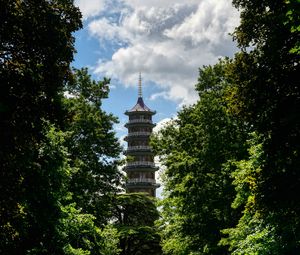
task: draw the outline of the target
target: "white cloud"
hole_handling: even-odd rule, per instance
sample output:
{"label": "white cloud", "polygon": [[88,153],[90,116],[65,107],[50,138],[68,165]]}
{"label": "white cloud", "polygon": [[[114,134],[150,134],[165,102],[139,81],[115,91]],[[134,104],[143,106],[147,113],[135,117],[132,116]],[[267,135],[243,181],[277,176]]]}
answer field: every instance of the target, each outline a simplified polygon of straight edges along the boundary
{"label": "white cloud", "polygon": [[127,136],[125,135],[123,135],[118,138],[120,139],[118,139],[120,144],[123,149],[127,148],[127,142],[123,139]]}
{"label": "white cloud", "polygon": [[[158,8],[168,8],[177,4],[181,4],[185,1],[181,0],[123,0],[124,4],[125,3],[133,8],[137,8],[144,7],[149,8],[153,7]],[[195,4],[199,3],[199,0],[188,0],[188,3],[183,3],[186,5]]]}
{"label": "white cloud", "polygon": [[157,99],[157,98],[161,98],[168,99],[168,93],[165,91],[161,91],[163,92],[160,92],[153,94],[150,96],[149,100],[153,101]]}
{"label": "white cloud", "polygon": [[213,64],[222,56],[231,56],[236,50],[229,34],[238,23],[238,12],[233,8],[228,0],[204,0],[200,1],[192,0],[184,2],[177,0],[122,0],[118,0],[119,19],[102,17],[91,22],[88,27],[90,34],[98,38],[100,42],[112,43],[119,46],[113,53],[111,59],[101,59],[94,72],[118,79],[127,86],[136,86],[138,72],[142,71],[144,83],[147,87],[149,81],[155,82],[160,87],[160,93],[153,94],[150,98],[154,100],[160,97],[178,102],[180,104],[194,103],[198,98],[194,88],[198,75],[198,68],[204,65]]}
{"label": "white cloud", "polygon": [[[238,18],[238,12],[231,12],[232,9],[230,1],[211,0],[209,1],[201,1],[197,8],[197,11],[189,16],[185,21],[165,31],[165,35],[173,39],[179,40],[186,44],[194,45],[198,45],[204,43],[208,44],[210,46],[217,45],[228,38],[228,34],[234,27]],[[228,11],[230,11],[232,15],[228,15]]]}
{"label": "white cloud", "polygon": [[[122,34],[122,29],[118,26],[115,24],[111,23],[106,17],[100,19],[92,21],[89,25],[88,27],[91,34],[92,35],[97,37],[101,40],[105,39],[106,40],[111,40],[115,41],[118,40],[123,37]],[[103,34],[104,32],[105,34],[105,35]]]}
{"label": "white cloud", "polygon": [[116,123],[118,124],[114,124],[114,130],[117,130],[115,131],[122,133],[120,132],[125,133],[127,132],[127,130],[124,125],[124,123]]}
{"label": "white cloud", "polygon": [[167,126],[175,120],[177,118],[170,119],[172,118],[165,118],[161,120],[160,120],[153,129],[153,133],[156,134],[161,130]]}
{"label": "white cloud", "polygon": [[83,16],[83,19],[85,19],[99,15],[105,8],[105,0],[75,0],[75,5],[79,7]]}

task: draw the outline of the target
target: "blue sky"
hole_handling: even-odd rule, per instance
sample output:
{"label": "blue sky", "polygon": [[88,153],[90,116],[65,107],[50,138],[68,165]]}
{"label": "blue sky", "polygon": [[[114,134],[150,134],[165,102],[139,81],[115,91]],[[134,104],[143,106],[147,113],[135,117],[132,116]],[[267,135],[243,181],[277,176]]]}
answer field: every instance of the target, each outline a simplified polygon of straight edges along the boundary
{"label": "blue sky", "polygon": [[137,97],[138,74],[142,71],[143,85],[143,94],[144,100],[149,107],[157,111],[155,118],[156,123],[175,116],[177,111],[185,104],[194,103],[198,98],[194,88],[198,75],[198,68],[204,65],[213,64],[221,57],[233,55],[236,49],[231,37],[228,35],[239,22],[238,12],[232,7],[231,0],[81,0],[75,0],[75,4],[79,7],[83,15],[84,28],[75,34],[77,52],[73,66],[78,67],[88,67],[94,79],[100,79],[104,76],[111,78],[111,88],[110,97],[104,103],[103,108],[119,117],[121,124],[116,126],[116,130],[119,137],[123,135],[126,130],[121,128],[126,120],[124,112],[135,104]]}
{"label": "blue sky", "polygon": [[194,89],[198,75],[198,68],[207,65],[216,63],[219,58],[226,56],[231,57],[237,50],[235,44],[229,35],[239,23],[239,14],[231,5],[231,0],[75,0],[75,4],[79,7],[83,15],[83,29],[75,33],[76,41],[75,46],[77,51],[73,65],[78,68],[88,67],[93,78],[97,80],[105,76],[111,79],[111,89],[109,98],[104,100],[103,107],[107,112],[111,112],[119,118],[120,123],[114,127],[121,142],[126,132],[124,125],[127,119],[123,112],[135,105],[137,98],[137,88],[139,72],[142,72],[143,96],[146,105],[158,113],[153,117],[158,129],[169,119],[175,116],[177,111],[184,105],[191,104],[197,101],[198,97]]}
{"label": "blue sky", "polygon": [[[100,42],[94,36],[90,35],[89,31],[87,27],[89,23],[84,20],[84,29],[81,30],[75,33],[76,41],[75,46],[77,51],[73,65],[77,68],[88,67],[91,75],[96,80],[100,79],[104,76],[111,78],[111,85],[109,98],[104,100],[103,107],[107,112],[111,112],[119,118],[120,123],[115,126],[118,137],[122,138],[126,133],[124,126],[127,120],[127,116],[124,114],[125,110],[131,109],[135,104],[137,100],[137,92],[139,70],[134,71],[133,76],[135,76],[135,81],[129,84],[124,84],[121,79],[118,79],[117,75],[113,77],[102,73],[96,73],[95,70],[100,61],[111,59],[116,50],[113,44],[108,41],[100,45]],[[179,108],[178,101],[175,101],[161,97],[151,99],[152,96],[160,92],[160,87],[153,81],[149,80],[145,82],[143,78],[143,99],[150,108],[157,111],[157,113],[154,117],[154,121],[157,123],[162,120],[170,118],[176,115],[176,113]]]}

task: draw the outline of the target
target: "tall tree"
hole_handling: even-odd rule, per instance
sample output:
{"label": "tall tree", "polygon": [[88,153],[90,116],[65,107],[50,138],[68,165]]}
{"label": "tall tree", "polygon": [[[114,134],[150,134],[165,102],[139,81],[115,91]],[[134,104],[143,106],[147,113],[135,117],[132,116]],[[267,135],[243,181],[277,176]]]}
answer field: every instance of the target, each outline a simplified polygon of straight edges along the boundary
{"label": "tall tree", "polygon": [[110,217],[110,212],[112,200],[116,193],[120,191],[122,175],[118,169],[118,158],[121,151],[120,145],[113,130],[113,124],[117,122],[117,118],[101,109],[102,100],[107,98],[109,90],[109,80],[105,79],[97,82],[91,79],[86,68],[79,70],[74,70],[73,80],[66,84],[64,105],[66,112],[66,117],[64,122],[65,130],[70,134],[66,140],[65,146],[68,148],[70,164],[75,171],[72,175],[70,185],[70,191],[73,195],[73,199],[79,207],[83,209],[85,213],[90,213],[95,216],[98,226],[102,224],[106,224]]}
{"label": "tall tree", "polygon": [[0,7],[1,22],[0,27],[0,138],[0,215],[0,254],[24,254],[36,247],[41,247],[42,250],[51,247],[59,250],[60,246],[50,245],[59,217],[59,195],[63,189],[62,183],[65,175],[62,170],[66,164],[63,156],[64,150],[54,137],[49,135],[52,123],[59,122],[61,111],[61,91],[69,75],[69,65],[73,58],[74,46],[73,48],[74,39],[72,33],[81,27],[80,13],[71,0],[60,1],[56,0],[28,0],[24,1],[0,0]]}
{"label": "tall tree", "polygon": [[61,142],[67,152],[65,160],[68,162],[69,171],[63,185],[65,189],[65,194],[60,201],[61,218],[57,227],[58,231],[58,236],[63,247],[63,252],[68,255],[75,254],[88,254],[92,255],[101,254],[119,254],[120,250],[118,247],[119,241],[119,234],[116,229],[110,226],[113,204],[116,194],[120,189],[119,184],[122,176],[118,169],[118,158],[120,151],[120,146],[113,130],[113,124],[117,121],[114,116],[105,112],[101,109],[102,100],[108,96],[108,88],[109,80],[105,79],[97,82],[91,79],[86,68],[79,70],[74,69],[72,79],[66,83],[64,90],[65,97],[63,101],[64,113],[64,119],[62,127],[64,138]]}
{"label": "tall tree", "polygon": [[165,198],[162,204],[162,217],[161,222],[164,253],[169,254],[228,254],[226,248],[218,246],[221,235],[220,230],[227,226],[234,226],[239,217],[239,211],[231,209],[231,204],[235,196],[235,192],[230,174],[231,169],[223,166],[227,161],[242,158],[246,155],[245,142],[247,135],[246,125],[228,113],[225,101],[229,83],[225,75],[225,70],[228,64],[228,60],[223,60],[214,66],[210,66],[200,69],[199,82],[196,87],[201,99],[195,105],[185,108],[178,113],[178,118],[165,128],[154,138],[153,143],[156,152],[161,156],[162,164],[166,167],[164,184],[166,189]]}
{"label": "tall tree", "polygon": [[156,207],[154,199],[143,193],[131,193],[129,194],[120,194],[115,197],[114,205],[112,211],[112,220],[114,228],[117,229],[119,236],[119,246],[121,251],[120,255],[140,255],[144,254],[151,255],[161,255],[160,237],[158,233],[158,230],[154,223],[158,219],[159,215]]}
{"label": "tall tree", "polygon": [[[230,236],[233,254],[250,254],[242,251],[241,246],[250,249],[255,244],[264,248],[267,254],[268,249],[262,233],[271,233],[275,240],[280,240],[280,247],[273,249],[272,254],[298,254],[300,250],[299,242],[300,236],[300,200],[298,195],[300,191],[300,173],[299,169],[300,159],[299,155],[300,149],[300,88],[299,79],[300,65],[297,50],[299,43],[299,31],[296,17],[299,13],[299,1],[275,1],[265,0],[261,1],[235,0],[234,5],[241,11],[241,23],[234,32],[234,37],[241,49],[240,53],[236,55],[232,68],[231,76],[235,86],[233,90],[231,111],[236,113],[240,117],[249,122],[260,139],[256,145],[261,147],[260,151],[247,161],[244,179],[244,185],[249,187],[248,199],[244,200],[244,215],[236,229],[232,231]],[[258,230],[253,232],[245,227],[251,222],[252,230]],[[238,195],[243,192],[239,188],[240,182],[237,181]],[[252,238],[255,242],[242,242]],[[267,228],[272,225],[272,232]],[[238,173],[237,180],[241,177]]]}

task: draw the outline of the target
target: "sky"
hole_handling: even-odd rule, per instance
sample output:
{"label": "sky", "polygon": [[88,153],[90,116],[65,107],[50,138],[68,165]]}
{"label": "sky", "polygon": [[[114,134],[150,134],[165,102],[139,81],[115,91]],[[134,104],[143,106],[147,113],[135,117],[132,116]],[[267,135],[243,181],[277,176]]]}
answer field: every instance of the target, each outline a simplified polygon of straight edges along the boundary
{"label": "sky", "polygon": [[124,146],[123,138],[127,131],[124,127],[128,117],[123,114],[135,105],[138,95],[138,85],[139,71],[142,75],[143,93],[144,101],[148,107],[158,112],[153,119],[157,124],[156,130],[163,126],[166,121],[175,117],[177,112],[182,106],[195,103],[198,97],[194,87],[197,82],[199,68],[205,65],[214,65],[219,58],[226,56],[232,57],[237,50],[236,46],[229,34],[239,23],[239,12],[231,6],[231,0],[75,0],[75,5],[79,7],[83,15],[83,29],[75,33],[75,46],[77,51],[73,65],[77,68],[88,67],[93,79],[100,80],[104,77],[111,78],[110,95],[103,103],[103,109],[119,118],[120,123],[114,126],[116,133]]}

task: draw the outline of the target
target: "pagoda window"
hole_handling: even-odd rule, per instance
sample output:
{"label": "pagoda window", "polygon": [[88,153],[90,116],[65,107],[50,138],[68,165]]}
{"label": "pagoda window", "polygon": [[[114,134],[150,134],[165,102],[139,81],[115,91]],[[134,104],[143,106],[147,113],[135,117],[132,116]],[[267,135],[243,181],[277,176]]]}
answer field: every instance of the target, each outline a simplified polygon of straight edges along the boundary
{"label": "pagoda window", "polygon": [[139,173],[132,172],[134,173],[128,173],[127,177],[128,175],[128,178],[139,178],[139,176],[140,178]]}
{"label": "pagoda window", "polygon": [[154,173],[150,172],[146,173],[143,173],[143,178],[152,179],[154,179]]}
{"label": "pagoda window", "polygon": [[139,119],[139,115],[131,115],[133,116],[129,116],[129,120],[132,120]]}
{"label": "pagoda window", "polygon": [[149,146],[149,141],[145,140],[133,140],[132,142],[131,140],[128,144],[129,147],[136,146]]}
{"label": "pagoda window", "polygon": [[140,156],[141,155],[135,157],[135,161],[150,162],[148,161],[152,162],[153,161],[153,157],[151,156],[146,155]]}

